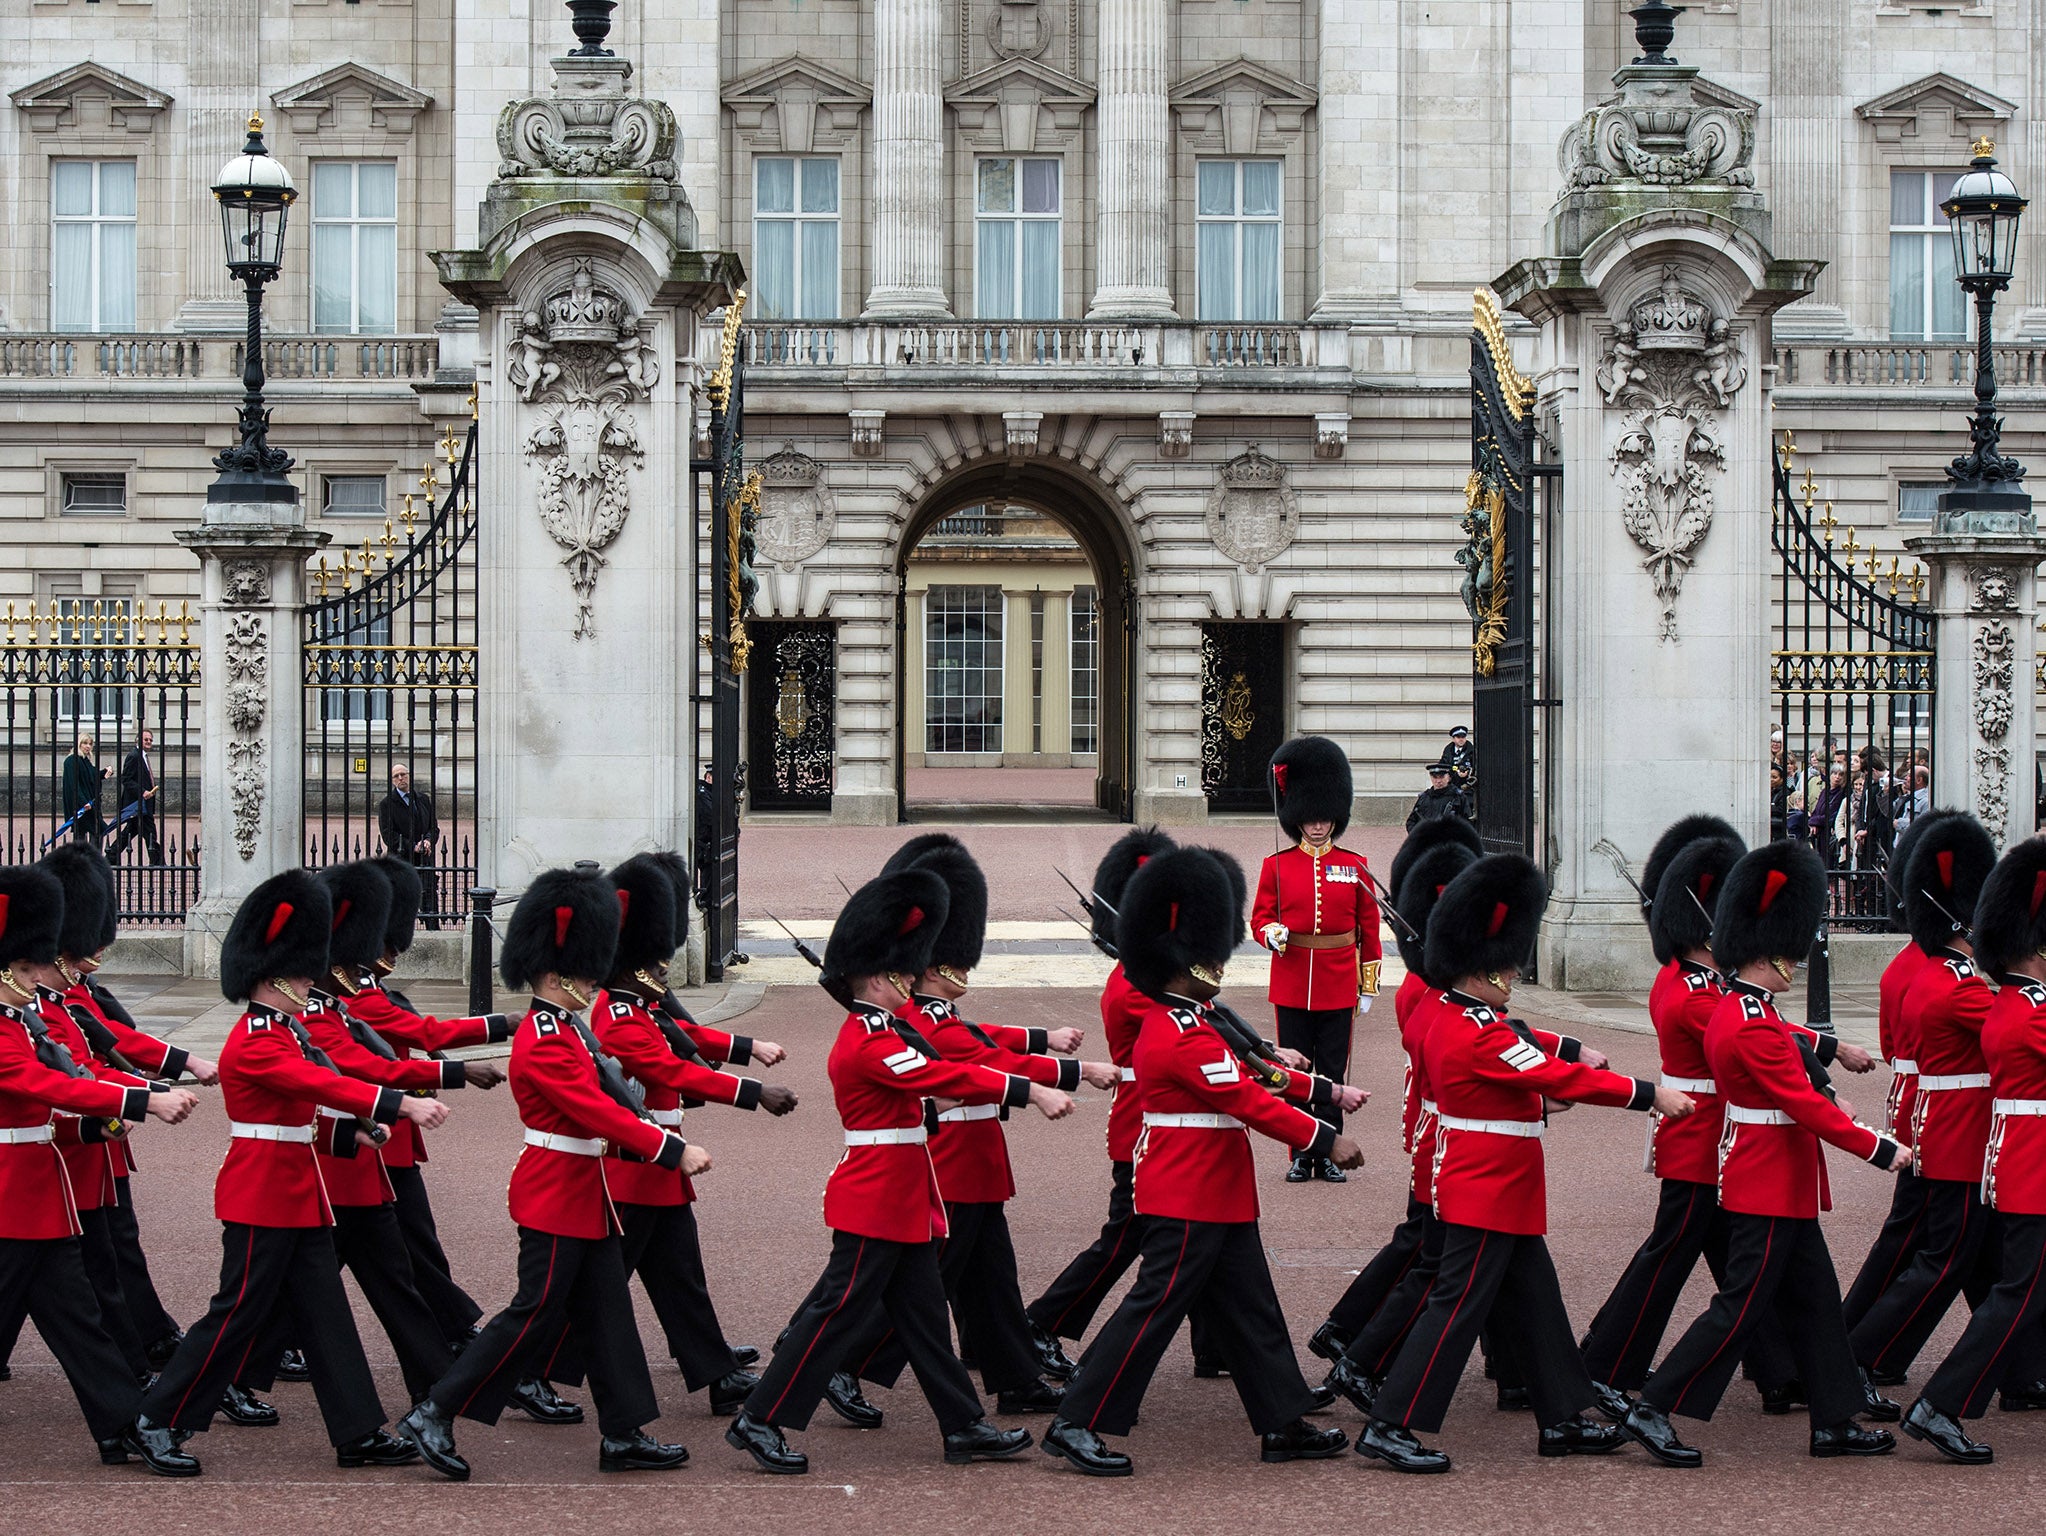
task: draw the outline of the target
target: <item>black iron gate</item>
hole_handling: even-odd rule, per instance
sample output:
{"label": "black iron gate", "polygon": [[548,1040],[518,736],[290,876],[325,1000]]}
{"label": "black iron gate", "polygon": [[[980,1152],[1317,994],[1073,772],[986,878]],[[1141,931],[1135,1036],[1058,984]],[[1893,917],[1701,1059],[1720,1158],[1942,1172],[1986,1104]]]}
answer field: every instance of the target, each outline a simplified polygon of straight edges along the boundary
{"label": "black iron gate", "polygon": [[1549,494],[1559,488],[1560,466],[1542,464],[1534,414],[1535,387],[1519,373],[1508,350],[1499,309],[1490,292],[1480,289],[1474,300],[1472,343],[1472,468],[1466,484],[1465,545],[1455,556],[1464,573],[1460,591],[1472,622],[1473,684],[1472,731],[1476,764],[1473,794],[1478,829],[1487,851],[1533,854],[1535,843],[1534,716],[1537,683],[1533,543],[1536,485],[1546,481]]}
{"label": "black iron gate", "polygon": [[753,648],[747,717],[749,801],[755,810],[829,810],[833,788],[835,737],[835,625],[828,622],[756,621],[750,626]]}
{"label": "black iron gate", "polygon": [[1219,622],[1202,624],[1201,787],[1212,811],[1268,811],[1271,803],[1266,774],[1272,755],[1286,738],[1286,626],[1280,623]]}

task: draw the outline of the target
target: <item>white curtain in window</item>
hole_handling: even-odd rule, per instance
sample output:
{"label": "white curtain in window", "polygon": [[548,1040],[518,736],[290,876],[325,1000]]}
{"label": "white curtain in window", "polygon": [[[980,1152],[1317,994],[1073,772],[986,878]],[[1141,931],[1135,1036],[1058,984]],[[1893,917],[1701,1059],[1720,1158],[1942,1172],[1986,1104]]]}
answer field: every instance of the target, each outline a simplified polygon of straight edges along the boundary
{"label": "white curtain in window", "polygon": [[759,314],[764,319],[786,320],[795,314],[794,222],[786,220],[763,220],[756,223],[754,269],[752,273]]}
{"label": "white curtain in window", "polygon": [[1021,296],[1021,318],[1033,320],[1050,320],[1058,318],[1061,312],[1059,287],[1060,271],[1060,222],[1046,219],[1024,222],[1022,229],[1022,254],[1023,288]]}
{"label": "white curtain in window", "polygon": [[799,316],[805,319],[831,319],[837,317],[839,293],[838,252],[838,223],[834,220],[812,219],[802,225],[802,275]]}
{"label": "white curtain in window", "polygon": [[1922,340],[1925,336],[1925,238],[1917,234],[1892,234],[1890,238],[1890,336],[1896,340]]}
{"label": "white curtain in window", "polygon": [[1013,220],[983,220],[978,225],[977,315],[983,319],[1008,319],[1014,317],[1016,286],[1016,225]]}
{"label": "white curtain in window", "polygon": [[1246,223],[1243,227],[1243,295],[1241,319],[1252,322],[1273,322],[1279,318],[1281,229],[1276,223]]}
{"label": "white curtain in window", "polygon": [[316,223],[313,228],[314,326],[315,331],[345,333],[351,328],[354,283],[353,226],[347,223]]}
{"label": "white curtain in window", "polygon": [[1216,222],[1200,224],[1197,237],[1198,305],[1200,319],[1210,321],[1228,321],[1238,318],[1235,309],[1235,224]]}
{"label": "white curtain in window", "polygon": [[1932,322],[1934,338],[1943,340],[1962,341],[1968,338],[1970,331],[1967,298],[1955,281],[1953,245],[1951,239],[1943,235],[1934,235],[1929,242],[1932,247]]}
{"label": "white curtain in window", "polygon": [[51,325],[58,331],[85,331],[93,328],[92,246],[94,226],[88,222],[60,223],[53,227],[53,251]]}
{"label": "white curtain in window", "polygon": [[395,332],[396,247],[396,228],[394,224],[365,224],[358,227],[357,315],[356,328],[360,333],[386,336]]}
{"label": "white curtain in window", "polygon": [[98,227],[100,242],[100,269],[98,329],[111,331],[132,330],[136,324],[137,261],[136,256],[137,229],[133,220],[102,222]]}

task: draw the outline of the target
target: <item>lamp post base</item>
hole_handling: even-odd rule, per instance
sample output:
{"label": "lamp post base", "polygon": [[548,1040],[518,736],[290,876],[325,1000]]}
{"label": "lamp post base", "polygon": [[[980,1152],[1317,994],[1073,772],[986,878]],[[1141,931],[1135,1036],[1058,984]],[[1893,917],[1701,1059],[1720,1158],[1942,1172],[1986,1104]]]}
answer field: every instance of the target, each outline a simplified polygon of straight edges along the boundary
{"label": "lamp post base", "polygon": [[1939,496],[1936,529],[1942,535],[2034,536],[2038,531],[2031,496],[2012,481],[1981,484],[1956,484]]}

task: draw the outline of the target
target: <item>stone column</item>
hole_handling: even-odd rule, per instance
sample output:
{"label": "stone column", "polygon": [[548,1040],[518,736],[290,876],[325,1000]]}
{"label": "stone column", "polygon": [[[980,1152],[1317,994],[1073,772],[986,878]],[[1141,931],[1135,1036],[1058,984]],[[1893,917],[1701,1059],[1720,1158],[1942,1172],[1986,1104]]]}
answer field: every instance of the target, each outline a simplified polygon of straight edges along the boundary
{"label": "stone column", "polygon": [[875,0],[873,282],[864,312],[867,318],[951,318],[945,291],[944,213],[946,198],[943,134],[943,10],[940,0]]}
{"label": "stone column", "polygon": [[301,611],[305,598],[305,562],[330,536],[307,528],[298,503],[208,503],[201,525],[174,534],[201,561],[201,689],[202,695],[200,892],[187,916],[184,955],[186,975],[217,976],[221,941],[241,901],[264,879],[302,865],[302,726],[304,687]]}
{"label": "stone column", "polygon": [[1097,237],[1097,288],[1087,318],[1177,319],[1169,288],[1169,151],[1166,0],[1101,0],[1099,11]]}
{"label": "stone column", "polygon": [[1400,94],[1400,0],[1350,0],[1344,5],[1324,8],[1320,61],[1321,100],[1341,104],[1341,111],[1319,113],[1322,287],[1311,316],[1317,322],[1369,320],[1397,313],[1399,302],[1399,178],[1404,136]]}

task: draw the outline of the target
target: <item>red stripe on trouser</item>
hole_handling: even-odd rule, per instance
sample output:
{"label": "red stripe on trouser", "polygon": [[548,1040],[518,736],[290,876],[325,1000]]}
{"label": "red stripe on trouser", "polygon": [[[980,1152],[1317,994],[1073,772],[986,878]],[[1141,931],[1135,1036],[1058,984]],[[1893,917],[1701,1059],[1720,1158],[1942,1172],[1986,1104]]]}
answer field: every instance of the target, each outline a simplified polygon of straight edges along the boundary
{"label": "red stripe on trouser", "polygon": [[1889,1268],[1877,1289],[1877,1296],[1891,1284],[1903,1264],[1912,1256],[1914,1239],[1925,1210],[1925,1202],[1921,1201],[1918,1212],[1914,1214]]}
{"label": "red stripe on trouser", "polygon": [[1963,1400],[1963,1411],[1975,1402],[1978,1393],[2008,1346],[2029,1306],[2039,1280],[2041,1268],[2046,1266],[2046,1248],[2042,1248],[2041,1254],[2035,1259],[2025,1296],[2009,1328],[1992,1353]]}
{"label": "red stripe on trouser", "polygon": [[193,1379],[172,1415],[173,1425],[183,1413],[192,1391],[204,1377],[220,1341],[247,1294],[250,1267],[252,1263],[254,1227],[250,1227],[248,1234],[244,1263],[244,1271],[236,1299],[218,1330],[198,1373]]}
{"label": "red stripe on trouser", "polygon": [[478,1384],[455,1412],[456,1416],[464,1414],[484,1385],[509,1361],[515,1357],[533,1323],[545,1306],[550,1295],[558,1251],[559,1237],[550,1238],[549,1262],[541,1293],[509,1349],[501,1357],[499,1364],[481,1378]]}
{"label": "red stripe on trouser", "polygon": [[1063,1324],[1074,1308],[1084,1299],[1098,1290],[1107,1289],[1100,1277],[1106,1274],[1113,1264],[1134,1221],[1133,1217],[1122,1222],[1115,1244],[1100,1265],[1096,1281],[1084,1288],[1062,1312],[1049,1331],[1055,1336],[1059,1335]]}
{"label": "red stripe on trouser", "polygon": [[1918,1302],[1900,1322],[1887,1342],[1880,1347],[1870,1359],[1871,1366],[1877,1364],[1899,1340],[1952,1270],[1956,1256],[1964,1245],[1968,1228],[1969,1201],[1964,1186],[1961,1192],[1963,1204],[1961,1226],[1949,1248],[1947,1258],[1933,1282],[1926,1290]]}
{"label": "red stripe on trouser", "polygon": [[1100,1402],[1087,1424],[1090,1431],[1098,1420],[1122,1375],[1160,1309],[1171,1296],[1175,1287],[1190,1236],[1190,1223],[1182,1222],[1182,1242],[1165,1289],[1139,1328],[1117,1369],[1103,1393]]}
{"label": "red stripe on trouser", "polygon": [[1457,1318],[1474,1284],[1490,1233],[1481,1233],[1478,1253],[1474,1256],[1464,1291],[1459,1297],[1449,1316],[1409,1401],[1410,1406],[1419,1402],[1449,1332],[1453,1330]]}
{"label": "red stripe on trouser", "polygon": [[[1366,1369],[1368,1375],[1383,1378],[1411,1330],[1426,1310],[1430,1297],[1431,1285],[1424,1289],[1404,1323],[1389,1341],[1385,1349]],[[1415,1260],[1420,1259],[1418,1249]]]}
{"label": "red stripe on trouser", "polygon": [[[1616,1363],[1624,1359],[1647,1311],[1657,1283],[1669,1257],[1669,1249],[1666,1249],[1652,1275],[1633,1324],[1615,1357]],[[1674,1248],[1688,1230],[1695,1209],[1699,1186],[1693,1185],[1683,1220],[1670,1246]]]}
{"label": "red stripe on trouser", "polygon": [[1738,1333],[1753,1301],[1755,1290],[1767,1268],[1773,1245],[1775,1219],[1770,1217],[1768,1234],[1765,1238],[1764,1252],[1756,1271],[1755,1282],[1750,1285],[1732,1329],[1720,1345],[1678,1393],[1671,1406],[1672,1413],[1680,1410],[1681,1404],[1691,1387],[1708,1372]]}
{"label": "red stripe on trouser", "polygon": [[789,1383],[764,1416],[764,1422],[773,1424],[778,1410],[802,1372],[804,1366],[833,1319],[844,1306],[854,1288],[867,1239],[863,1237],[844,1291],[832,1310],[817,1327],[789,1379]]}

